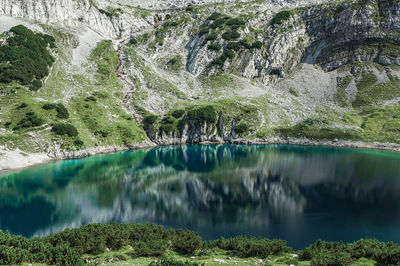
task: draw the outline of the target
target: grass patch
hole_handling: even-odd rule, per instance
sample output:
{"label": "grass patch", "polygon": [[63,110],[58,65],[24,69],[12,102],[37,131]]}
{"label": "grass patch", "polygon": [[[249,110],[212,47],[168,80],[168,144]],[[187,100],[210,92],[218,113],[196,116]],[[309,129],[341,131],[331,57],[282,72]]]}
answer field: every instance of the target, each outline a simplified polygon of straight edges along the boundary
{"label": "grass patch", "polygon": [[344,107],[348,105],[349,103],[346,93],[346,90],[350,83],[352,79],[352,76],[350,75],[346,75],[348,76],[341,77],[337,77],[337,90],[334,96],[335,101],[341,106]]}

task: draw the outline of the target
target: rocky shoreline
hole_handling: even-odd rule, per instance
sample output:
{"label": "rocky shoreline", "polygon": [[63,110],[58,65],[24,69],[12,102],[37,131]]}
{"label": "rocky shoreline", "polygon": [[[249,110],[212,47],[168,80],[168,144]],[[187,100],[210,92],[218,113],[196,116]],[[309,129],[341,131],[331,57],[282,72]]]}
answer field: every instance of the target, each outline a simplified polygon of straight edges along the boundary
{"label": "rocky shoreline", "polygon": [[[190,144],[177,141],[172,141],[168,143],[157,144],[147,141],[141,144],[114,146],[110,146],[94,147],[77,151],[63,151],[59,150],[54,152],[46,153],[27,153],[20,150],[6,150],[5,147],[0,147],[0,173],[2,172],[21,169],[47,163],[58,160],[64,160],[79,159],[96,155],[105,154],[131,150],[151,148],[159,146]],[[290,138],[286,139],[280,138],[272,138],[270,139],[261,139],[251,140],[237,139],[226,141],[222,141],[216,142],[206,141],[198,143],[192,143],[203,145],[217,144],[256,145],[287,145],[310,146],[316,146],[338,148],[365,149],[400,152],[400,145],[392,143],[380,143],[376,142],[372,143],[358,142],[339,140],[328,140],[318,141],[306,139],[300,139]]]}

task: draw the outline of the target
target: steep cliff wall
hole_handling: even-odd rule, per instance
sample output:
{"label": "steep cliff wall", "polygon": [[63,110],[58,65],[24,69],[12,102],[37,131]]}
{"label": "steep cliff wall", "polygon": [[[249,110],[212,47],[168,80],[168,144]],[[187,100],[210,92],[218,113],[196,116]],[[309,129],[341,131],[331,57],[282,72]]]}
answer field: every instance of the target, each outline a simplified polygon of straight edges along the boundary
{"label": "steep cliff wall", "polygon": [[[226,70],[233,69],[238,70],[241,75],[248,78],[259,78],[264,82],[275,82],[294,70],[299,63],[318,64],[326,71],[330,71],[348,63],[360,61],[375,61],[384,65],[399,64],[398,43],[400,39],[400,16],[400,3],[395,1],[374,1],[336,3],[319,5],[308,8],[293,9],[286,18],[278,23],[273,23],[275,14],[268,12],[259,12],[250,19],[247,24],[236,30],[241,36],[231,41],[241,41],[248,37],[261,42],[260,49],[249,49],[245,47],[239,47],[231,60],[225,60],[222,65],[222,69]],[[218,64],[213,64],[218,57],[224,57],[224,51],[231,49],[227,46],[231,40],[224,40],[223,34],[226,28],[220,28],[212,29],[214,21],[209,18],[203,23],[203,29],[208,29],[217,35],[214,42],[220,50],[211,49],[206,45],[210,43],[210,34],[200,33],[192,38],[188,45],[189,55],[187,70],[194,75],[198,75]]]}
{"label": "steep cliff wall", "polygon": [[107,10],[107,6],[103,9],[99,8],[97,4],[91,0],[2,0],[0,2],[0,15],[5,15],[48,24],[58,24],[64,26],[76,27],[80,25],[87,25],[99,33],[109,38],[119,38],[129,36],[131,33],[136,32],[153,23],[152,18],[131,15],[136,11],[128,8],[124,11],[120,11],[116,9]]}

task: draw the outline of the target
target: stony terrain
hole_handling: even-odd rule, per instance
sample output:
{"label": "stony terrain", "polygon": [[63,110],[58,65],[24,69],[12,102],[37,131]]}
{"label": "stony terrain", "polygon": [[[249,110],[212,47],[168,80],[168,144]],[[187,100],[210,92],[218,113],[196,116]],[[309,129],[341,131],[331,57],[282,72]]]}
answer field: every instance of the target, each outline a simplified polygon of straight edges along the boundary
{"label": "stony terrain", "polygon": [[[191,142],[286,143],[318,144],[399,149],[400,137],[400,57],[400,4],[397,0],[323,1],[240,1],[220,3],[209,2],[163,1],[127,1],[55,0],[45,1],[23,0],[0,0],[0,32],[6,32],[16,25],[24,25],[35,32],[47,33],[56,39],[57,48],[50,50],[55,60],[41,89],[34,92],[16,82],[0,84],[0,169],[19,167],[54,158],[71,158],[135,147]],[[47,102],[64,104],[70,116],[61,122],[75,126],[78,136],[54,135],[54,123],[60,122],[55,114],[42,108]],[[30,112],[37,113],[46,123],[34,128],[15,129],[15,124]],[[0,34],[0,43],[7,44],[8,34]]]}

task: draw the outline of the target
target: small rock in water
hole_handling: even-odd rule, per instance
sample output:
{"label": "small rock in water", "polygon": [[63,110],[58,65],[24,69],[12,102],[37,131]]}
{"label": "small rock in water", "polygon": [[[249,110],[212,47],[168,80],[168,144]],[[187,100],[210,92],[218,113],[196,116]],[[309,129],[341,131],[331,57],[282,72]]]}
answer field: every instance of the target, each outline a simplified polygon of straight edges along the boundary
{"label": "small rock in water", "polygon": [[259,262],[257,263],[262,265],[263,264],[263,260],[261,259],[258,261]]}
{"label": "small rock in water", "polygon": [[225,258],[228,260],[229,260],[233,259],[230,257]]}

